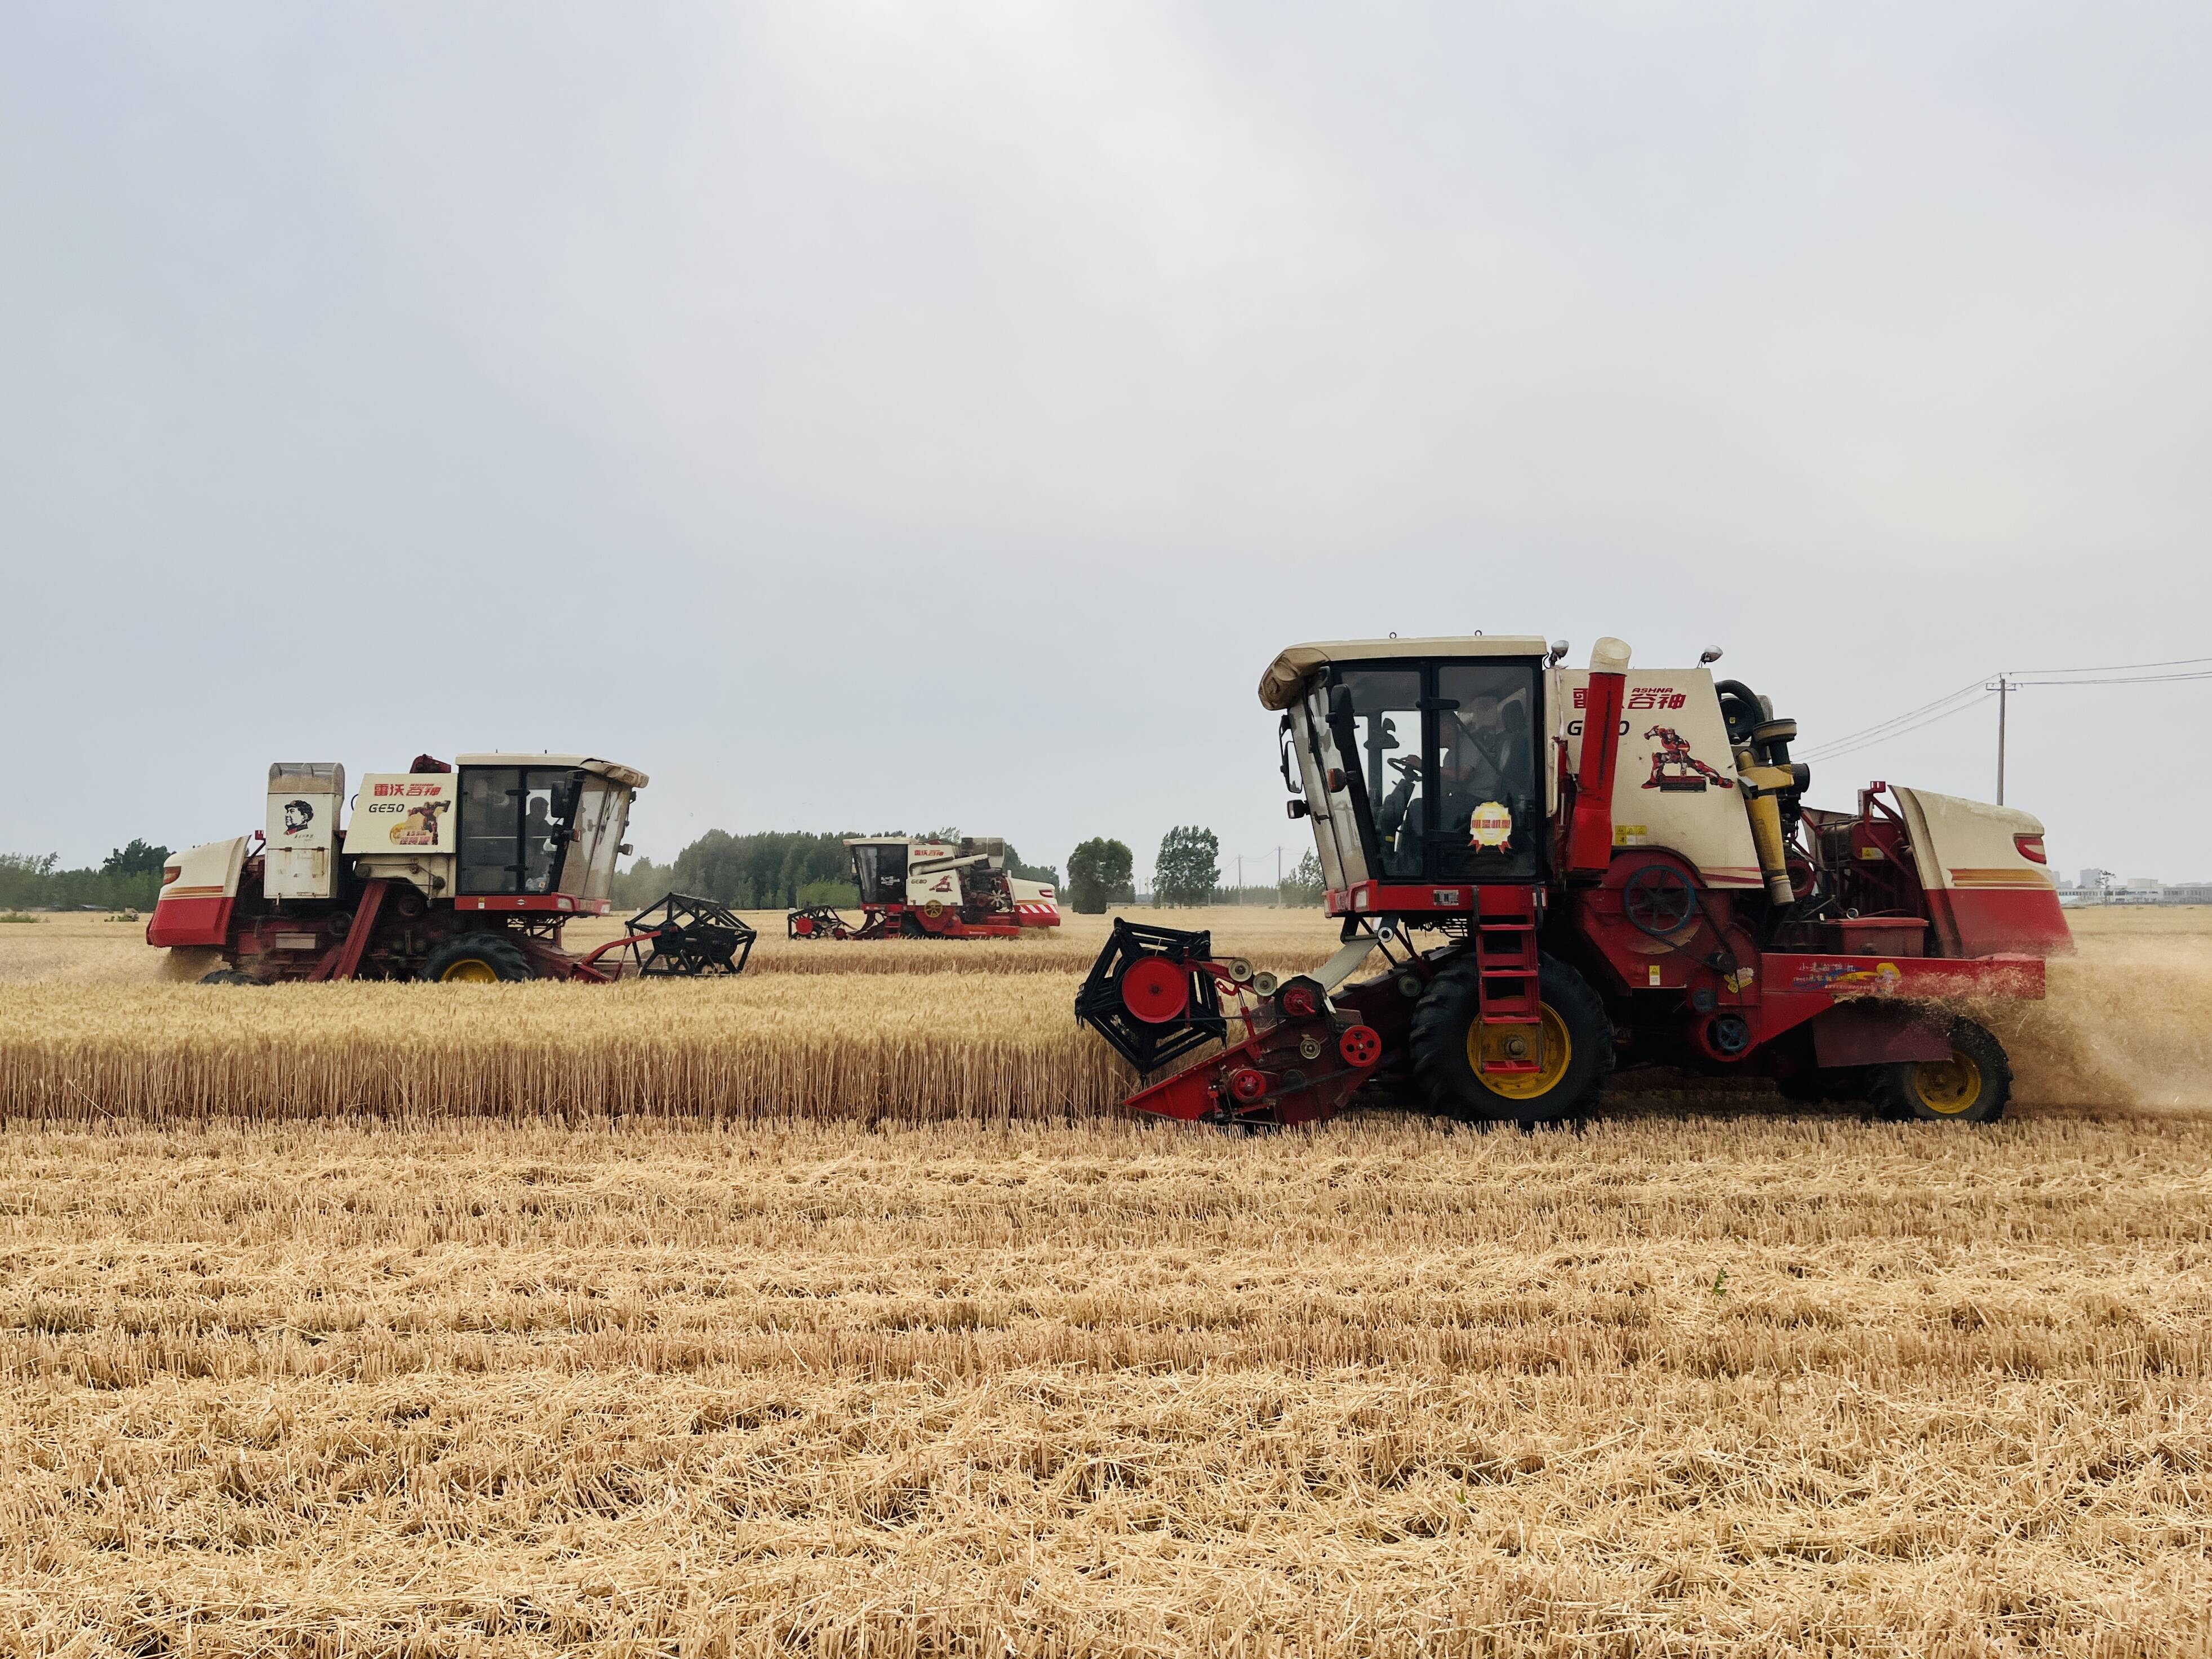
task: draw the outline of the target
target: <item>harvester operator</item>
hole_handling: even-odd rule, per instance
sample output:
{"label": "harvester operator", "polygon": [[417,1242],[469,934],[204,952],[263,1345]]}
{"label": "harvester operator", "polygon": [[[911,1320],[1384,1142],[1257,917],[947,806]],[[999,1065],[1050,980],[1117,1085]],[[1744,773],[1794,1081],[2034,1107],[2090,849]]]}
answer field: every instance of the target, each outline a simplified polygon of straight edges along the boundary
{"label": "harvester operator", "polygon": [[[1480,695],[1466,711],[1445,711],[1439,718],[1440,753],[1437,771],[1440,834],[1465,833],[1476,809],[1488,804],[1512,805],[1515,778],[1525,776],[1528,768],[1504,720],[1501,702],[1494,696]],[[1416,755],[1397,763],[1401,775],[1376,816],[1376,828],[1397,849],[1391,873],[1419,873],[1420,831],[1416,805],[1424,774],[1421,758]]]}

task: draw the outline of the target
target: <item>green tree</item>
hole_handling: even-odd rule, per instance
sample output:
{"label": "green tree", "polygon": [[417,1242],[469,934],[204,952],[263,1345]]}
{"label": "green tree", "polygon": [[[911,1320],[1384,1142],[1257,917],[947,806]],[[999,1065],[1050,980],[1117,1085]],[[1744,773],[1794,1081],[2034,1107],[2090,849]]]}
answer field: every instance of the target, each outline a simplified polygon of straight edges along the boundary
{"label": "green tree", "polygon": [[1199,826],[1176,826],[1164,836],[1154,869],[1155,904],[1176,906],[1205,904],[1211,901],[1218,884],[1218,842],[1213,831]]}
{"label": "green tree", "polygon": [[173,849],[134,838],[124,848],[112,850],[100,866],[100,873],[106,876],[137,877],[149,874],[159,877]]}
{"label": "green tree", "polygon": [[1103,914],[1111,904],[1133,902],[1133,850],[1117,840],[1096,837],[1078,846],[1068,858],[1069,884],[1066,895],[1072,908],[1079,914]]}
{"label": "green tree", "polygon": [[658,901],[674,888],[674,872],[669,866],[655,865],[649,857],[639,857],[628,871],[618,871],[611,882],[611,896],[617,908],[633,914]]}
{"label": "green tree", "polygon": [[1291,874],[1284,878],[1280,884],[1281,902],[1286,906],[1317,906],[1322,902],[1325,890],[1323,875],[1316,853],[1308,848]]}
{"label": "green tree", "polygon": [[1061,884],[1059,872],[1054,866],[1030,866],[1021,860],[1012,843],[1007,842],[1005,850],[1006,865],[1008,874],[1014,878],[1059,888]]}
{"label": "green tree", "polygon": [[684,848],[673,861],[673,890],[713,899],[737,908],[788,908],[799,903],[801,890],[819,883],[850,884],[852,866],[842,834],[763,831],[738,836],[712,830]]}

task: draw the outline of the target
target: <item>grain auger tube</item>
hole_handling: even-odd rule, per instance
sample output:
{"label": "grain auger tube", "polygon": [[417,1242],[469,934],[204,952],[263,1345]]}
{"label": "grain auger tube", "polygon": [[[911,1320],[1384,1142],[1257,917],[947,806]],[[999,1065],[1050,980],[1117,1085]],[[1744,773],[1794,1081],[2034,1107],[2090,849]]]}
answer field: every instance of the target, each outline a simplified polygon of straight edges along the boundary
{"label": "grain auger tube", "polygon": [[264,829],[172,856],[146,936],[153,946],[216,951],[224,964],[204,978],[227,985],[364,978],[467,983],[555,979],[604,984],[629,971],[650,975],[727,974],[743,969],[754,931],[714,902],[672,893],[632,919],[624,936],[584,955],[566,949],[562,931],[571,921],[611,912],[611,889],[635,793],[648,782],[643,772],[594,757],[491,754],[461,755],[457,765],[422,755],[405,773],[369,774],[349,797],[343,767],[335,763],[279,763],[270,768]]}
{"label": "grain auger tube", "polygon": [[1628,645],[1602,639],[1583,671],[1563,666],[1567,647],[1531,635],[1324,641],[1285,650],[1261,678],[1261,702],[1279,714],[1279,757],[1291,817],[1309,819],[1344,948],[1320,971],[1279,981],[1213,951],[1208,935],[1119,922],[1077,1000],[1076,1013],[1149,1081],[1127,1103],[1137,1110],[1223,1123],[1286,1123],[1328,1117],[1349,1103],[1407,1107],[1466,1120],[1550,1123],[1587,1115],[1615,1072],[1656,1066],[1708,1076],[1762,1076],[1793,1098],[1864,1098],[1899,1115],[1960,1122],[1995,1119],[2009,1097],[2003,1048],[1968,1009],[1989,999],[2041,997],[2046,957],[2072,951],[2036,819],[2022,811],[1878,781],[1860,789],[1850,811],[1808,805],[1811,771],[1789,757],[1797,727],[1747,686],[1696,668],[1633,670]]}

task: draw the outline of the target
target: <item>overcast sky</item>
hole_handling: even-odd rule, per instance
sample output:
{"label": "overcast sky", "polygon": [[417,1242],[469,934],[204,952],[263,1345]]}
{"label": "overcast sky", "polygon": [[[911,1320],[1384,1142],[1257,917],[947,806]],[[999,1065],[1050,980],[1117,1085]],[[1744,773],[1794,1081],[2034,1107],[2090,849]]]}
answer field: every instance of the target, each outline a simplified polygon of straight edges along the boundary
{"label": "overcast sky", "polygon": [[[583,749],[648,770],[633,839],[663,860],[704,829],[963,827],[1057,864],[1079,838],[1117,835],[1146,866],[1170,823],[1207,823],[1253,872],[1311,844],[1285,818],[1257,677],[1279,647],[1307,637],[1479,630],[1626,638],[1646,665],[1684,665],[1709,644],[1818,743],[2002,670],[2208,653],[2209,13],[2187,6],[836,5],[105,6],[72,2],[0,11],[1,848],[90,861],[134,834],[179,846],[254,828],[272,758],[394,770],[420,750]],[[2020,693],[2008,796],[2047,820],[2055,865],[2206,877],[2208,683]],[[1867,775],[1986,798],[1994,782],[1992,708],[1817,769],[1813,800],[1842,806]]]}

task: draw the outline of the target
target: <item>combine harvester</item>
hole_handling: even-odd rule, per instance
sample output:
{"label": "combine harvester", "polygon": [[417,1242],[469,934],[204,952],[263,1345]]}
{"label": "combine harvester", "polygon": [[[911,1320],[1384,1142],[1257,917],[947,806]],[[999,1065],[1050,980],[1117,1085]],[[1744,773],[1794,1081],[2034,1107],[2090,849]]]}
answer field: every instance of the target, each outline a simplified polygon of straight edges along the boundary
{"label": "combine harvester", "polygon": [[[1462,1120],[1553,1123],[1589,1114],[1617,1065],[1771,1078],[1792,1098],[1861,1099],[1912,1118],[1986,1123],[2002,1114],[2011,1086],[2004,1049],[1959,1003],[2044,994],[2045,957],[2073,951],[2035,817],[2018,811],[1874,781],[1848,812],[1804,805],[1810,769],[1789,757],[1797,726],[1746,686],[1698,668],[1631,672],[1628,646],[1601,640],[1586,672],[1561,666],[1567,648],[1532,636],[1321,642],[1285,650],[1261,680],[1262,706],[1280,713],[1279,760],[1291,818],[1310,817],[1343,947],[1319,974],[1282,980],[1214,954],[1209,934],[1119,921],[1076,1000],[1076,1014],[1145,1074],[1218,1041],[1231,1046],[1133,1095],[1137,1110],[1229,1126],[1326,1120],[1350,1101],[1406,1102]],[[1351,981],[1376,950],[1389,970]]]}
{"label": "combine harvester", "polygon": [[956,842],[878,836],[846,841],[864,919],[854,924],[833,907],[808,907],[789,912],[787,933],[793,939],[842,939],[1013,938],[1028,930],[1060,926],[1054,888],[1012,877],[1006,869],[1006,843],[1002,839],[963,837]]}
{"label": "combine harvester", "polygon": [[217,949],[226,963],[202,982],[245,984],[362,978],[491,982],[549,978],[605,984],[623,975],[693,975],[741,972],[757,933],[719,903],[672,893],[630,920],[625,936],[579,957],[562,946],[565,922],[611,912],[610,890],[634,795],[648,780],[636,769],[590,757],[483,754],[460,757],[458,769],[424,755],[408,773],[364,776],[350,819],[339,828],[346,796],[344,768],[334,763],[279,763],[270,767],[264,830],[172,855],[146,935],[149,945]]}

